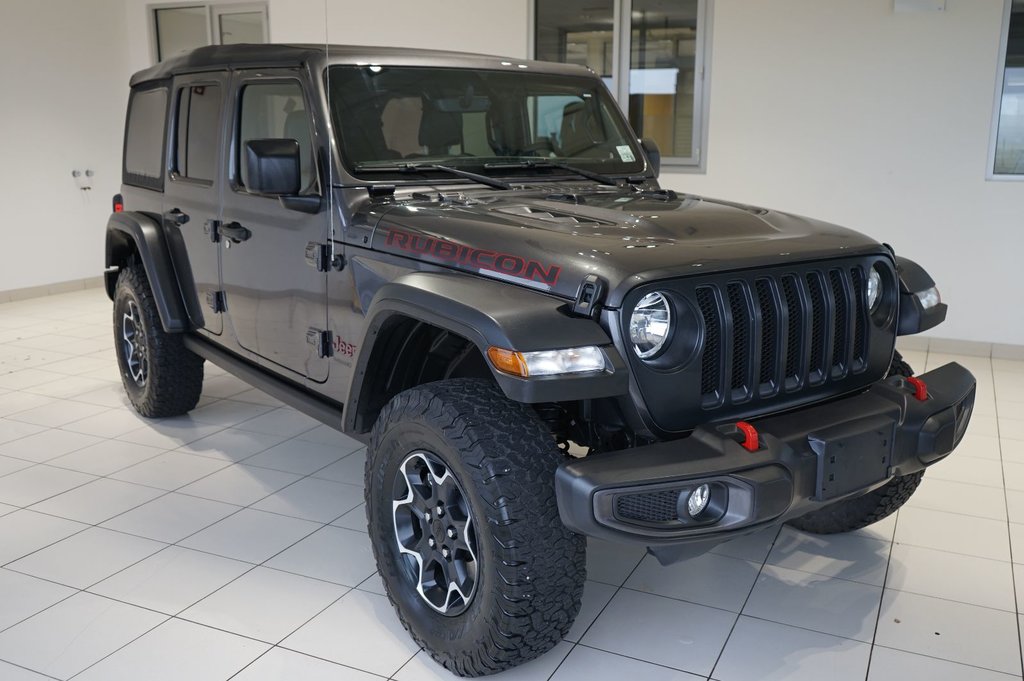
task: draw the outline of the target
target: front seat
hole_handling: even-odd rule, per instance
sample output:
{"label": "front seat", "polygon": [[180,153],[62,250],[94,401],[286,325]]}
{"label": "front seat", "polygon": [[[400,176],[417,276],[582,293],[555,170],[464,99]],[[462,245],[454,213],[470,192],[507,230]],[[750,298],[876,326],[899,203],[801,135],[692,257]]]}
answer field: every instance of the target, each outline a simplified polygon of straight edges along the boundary
{"label": "front seat", "polygon": [[563,107],[563,115],[559,138],[562,155],[567,156],[572,156],[591,148],[603,141],[604,137],[601,133],[591,109],[583,102],[573,102]]}
{"label": "front seat", "polygon": [[457,113],[440,111],[432,106],[430,102],[424,102],[423,112],[421,118],[418,139],[420,145],[425,148],[429,156],[435,156],[450,155],[450,147],[462,144],[461,116]]}

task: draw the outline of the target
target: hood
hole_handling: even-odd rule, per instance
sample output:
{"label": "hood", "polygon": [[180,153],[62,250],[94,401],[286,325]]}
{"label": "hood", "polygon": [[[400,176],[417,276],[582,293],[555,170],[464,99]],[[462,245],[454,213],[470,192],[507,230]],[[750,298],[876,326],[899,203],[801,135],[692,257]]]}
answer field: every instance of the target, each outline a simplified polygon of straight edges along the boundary
{"label": "hood", "polygon": [[457,194],[419,193],[408,199],[399,198],[379,216],[372,242],[373,249],[424,260],[572,298],[586,275],[595,274],[607,281],[609,292],[604,305],[617,308],[630,288],[652,280],[885,251],[881,245],[862,234],[826,223],[779,212],[690,195],[642,193],[633,190],[609,188],[573,193],[547,187],[540,189]]}

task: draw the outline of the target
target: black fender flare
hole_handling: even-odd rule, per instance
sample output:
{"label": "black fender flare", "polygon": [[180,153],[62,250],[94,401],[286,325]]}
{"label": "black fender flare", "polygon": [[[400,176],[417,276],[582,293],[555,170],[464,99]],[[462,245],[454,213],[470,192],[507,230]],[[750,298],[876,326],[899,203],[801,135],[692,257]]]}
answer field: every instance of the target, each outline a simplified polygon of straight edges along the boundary
{"label": "black fender flare", "polygon": [[169,333],[179,333],[192,329],[168,246],[160,226],[156,219],[144,213],[134,212],[113,213],[108,221],[106,234],[105,277],[105,286],[109,297],[113,298],[117,277],[117,268],[123,266],[132,251],[136,252],[145,270],[164,330]]}
{"label": "black fender flare", "polygon": [[945,320],[948,309],[947,304],[941,303],[925,310],[916,294],[935,286],[935,282],[925,269],[915,262],[902,256],[895,256],[896,267],[899,280],[899,304],[898,335],[911,335],[933,328]]}
{"label": "black fender flare", "polygon": [[412,272],[384,285],[375,294],[367,312],[363,344],[357,359],[346,405],[345,422],[347,431],[354,430],[373,349],[383,326],[396,315],[430,324],[459,335],[475,345],[486,359],[487,348],[494,346],[523,352],[586,346],[601,346],[611,366],[605,373],[522,378],[501,373],[488,364],[497,383],[508,398],[525,403],[555,402],[617,396],[628,393],[628,370],[609,336],[595,320],[570,315],[570,302],[512,285],[462,274],[437,272]]}

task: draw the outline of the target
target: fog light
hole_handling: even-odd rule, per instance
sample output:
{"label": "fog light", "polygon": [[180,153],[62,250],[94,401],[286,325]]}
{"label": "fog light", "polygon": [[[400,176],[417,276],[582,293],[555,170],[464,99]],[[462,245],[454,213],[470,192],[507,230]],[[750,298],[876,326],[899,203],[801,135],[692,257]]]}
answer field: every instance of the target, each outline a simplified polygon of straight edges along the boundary
{"label": "fog light", "polygon": [[690,516],[695,519],[706,509],[710,499],[710,490],[708,484],[702,484],[691,492],[687,502],[687,509]]}

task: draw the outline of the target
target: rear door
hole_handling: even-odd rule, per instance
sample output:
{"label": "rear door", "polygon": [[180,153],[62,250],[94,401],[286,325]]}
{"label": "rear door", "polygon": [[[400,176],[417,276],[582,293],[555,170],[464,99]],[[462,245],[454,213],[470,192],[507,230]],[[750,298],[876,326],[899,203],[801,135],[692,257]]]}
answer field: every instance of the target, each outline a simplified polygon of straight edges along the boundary
{"label": "rear door", "polygon": [[319,350],[319,335],[327,330],[327,273],[319,271],[307,257],[310,245],[326,244],[329,236],[329,213],[310,214],[285,208],[277,198],[251,194],[245,189],[246,173],[241,161],[245,143],[249,140],[287,138],[299,141],[302,166],[302,195],[320,195],[325,180],[319,176],[313,142],[310,98],[297,69],[267,69],[258,71],[238,71],[235,76],[229,187],[224,193],[222,224],[245,227],[250,237],[238,243],[222,237],[222,284],[233,334],[241,347],[264,359],[292,378],[305,377],[321,383],[327,379],[329,362]]}
{"label": "rear door", "polygon": [[[214,334],[221,334],[223,326],[217,296],[220,286],[218,245],[212,239],[212,228],[220,217],[221,173],[225,100],[228,93],[227,73],[204,73],[175,78],[172,90],[170,130],[169,171],[164,197],[164,219],[169,245],[174,252],[175,268],[186,292],[186,305],[193,324]],[[195,296],[189,293],[188,281],[195,283]]]}

